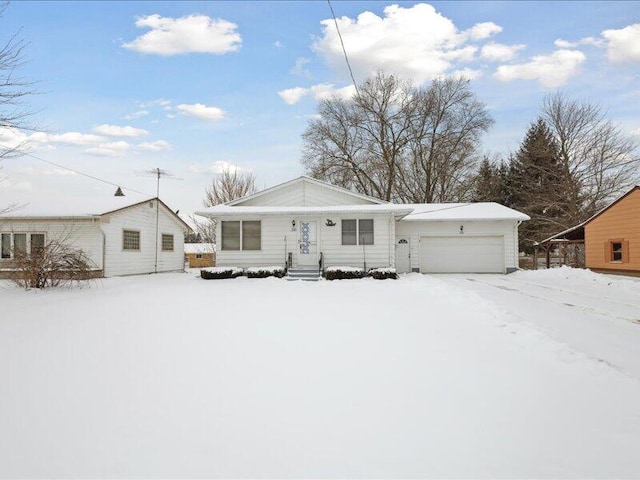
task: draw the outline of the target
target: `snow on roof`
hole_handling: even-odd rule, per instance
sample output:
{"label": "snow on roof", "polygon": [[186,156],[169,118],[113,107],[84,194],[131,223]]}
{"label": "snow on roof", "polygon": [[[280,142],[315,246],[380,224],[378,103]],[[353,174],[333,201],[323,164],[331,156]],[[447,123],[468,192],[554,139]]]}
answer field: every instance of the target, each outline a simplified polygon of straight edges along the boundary
{"label": "snow on roof", "polygon": [[457,220],[517,220],[522,221],[531,219],[528,215],[494,202],[480,202],[476,203],[443,203],[421,204],[407,204],[406,206],[414,210],[401,220],[405,221],[434,221]]}
{"label": "snow on roof", "polygon": [[216,247],[214,243],[184,243],[184,252],[190,254],[197,254],[216,253]]}
{"label": "snow on roof", "polygon": [[224,205],[218,205],[196,213],[197,215],[209,217],[226,217],[246,215],[271,215],[304,214],[357,213],[394,213],[405,221],[434,221],[457,220],[529,220],[530,216],[496,203],[435,203],[433,204],[393,204],[299,207],[277,206],[271,207],[257,206],[247,207]]}
{"label": "snow on roof", "polygon": [[211,207],[195,213],[198,215],[208,217],[228,217],[240,215],[276,215],[299,214],[360,213],[394,213],[400,215],[405,215],[413,211],[408,205],[390,204],[366,205],[313,206],[275,206],[271,207],[263,206],[233,206],[224,204]]}
{"label": "snow on roof", "polygon": [[66,217],[81,218],[87,218],[99,216],[103,214],[124,208],[146,201],[154,198],[134,193],[127,193],[127,195],[118,197],[111,195],[78,198],[76,201],[69,201],[64,204],[59,204],[54,200],[47,203],[40,202],[23,204],[19,204],[17,208],[1,216],[8,218],[62,218]]}

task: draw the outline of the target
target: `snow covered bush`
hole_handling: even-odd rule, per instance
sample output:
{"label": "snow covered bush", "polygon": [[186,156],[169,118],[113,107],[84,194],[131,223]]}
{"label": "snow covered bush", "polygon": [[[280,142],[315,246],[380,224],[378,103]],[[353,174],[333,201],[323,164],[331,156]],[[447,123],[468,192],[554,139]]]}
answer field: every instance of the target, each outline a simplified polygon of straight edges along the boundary
{"label": "snow covered bush", "polygon": [[369,275],[375,279],[381,280],[388,279],[398,279],[397,273],[395,268],[377,268],[369,270]]}
{"label": "snow covered bush", "polygon": [[267,267],[251,267],[246,270],[247,277],[252,278],[264,278],[273,276],[274,277],[281,278],[285,276],[286,272],[285,267],[275,266],[269,266]]}
{"label": "snow covered bush", "polygon": [[243,275],[243,269],[238,267],[210,267],[201,269],[200,273],[202,279],[222,279],[235,278]]}
{"label": "snow covered bush", "polygon": [[325,278],[328,280],[351,279],[356,279],[363,278],[367,276],[367,272],[360,268],[355,267],[343,266],[337,266],[335,267],[328,267],[325,271]]}

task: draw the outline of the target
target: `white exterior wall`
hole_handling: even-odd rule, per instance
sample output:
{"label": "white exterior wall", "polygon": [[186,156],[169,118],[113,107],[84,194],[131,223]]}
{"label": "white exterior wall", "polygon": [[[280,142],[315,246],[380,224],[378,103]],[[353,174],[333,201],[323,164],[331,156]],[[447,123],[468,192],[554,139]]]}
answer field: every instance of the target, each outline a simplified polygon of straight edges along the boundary
{"label": "white exterior wall", "polygon": [[245,201],[238,203],[237,206],[312,206],[345,205],[369,205],[374,203],[370,201],[351,195],[346,192],[342,192],[330,189],[304,181],[299,183],[293,184]]}
{"label": "white exterior wall", "polygon": [[[142,204],[121,210],[101,217],[101,227],[105,237],[105,277],[136,274],[151,273],[155,272],[156,236],[156,200],[151,200]],[[175,271],[184,269],[184,226],[160,204],[158,238],[158,272]],[[124,229],[140,231],[140,251],[123,251],[123,233]],[[161,243],[163,233],[174,235],[174,250],[170,252],[162,252]],[[153,203],[153,207],[148,206]]]}
{"label": "white exterior wall", "polygon": [[420,263],[420,237],[453,236],[460,236],[460,226],[464,225],[464,237],[481,236],[504,236],[505,268],[509,271],[518,267],[518,246],[517,221],[491,221],[487,220],[471,221],[400,221],[396,224],[396,240],[400,238],[409,238],[411,254],[411,267],[413,271],[419,271]]}
{"label": "white exterior wall", "polygon": [[[365,257],[367,268],[388,267],[393,263],[393,243],[395,222],[391,214],[368,215],[333,214],[320,216],[295,216],[291,215],[256,217],[225,217],[223,221],[261,221],[261,251],[235,251],[223,250],[221,241],[219,242],[216,260],[217,266],[236,266],[244,268],[258,266],[285,266],[288,251],[292,253],[293,265],[297,267],[299,247],[299,226],[301,220],[316,220],[318,224],[318,249],[323,255],[324,266],[344,266],[363,267]],[[374,245],[360,246],[342,246],[341,219],[374,219]],[[216,237],[221,240],[221,221],[218,221]],[[328,218],[337,224],[332,227],[325,226]],[[295,231],[291,230],[294,219],[296,223]]]}
{"label": "white exterior wall", "polygon": [[[8,219],[0,220],[0,233],[45,233],[45,242],[56,240],[83,251],[93,264],[92,269],[103,270],[103,236],[99,224],[99,219],[92,220],[90,219],[32,220]],[[3,263],[7,264],[9,261],[0,259],[0,270]]]}

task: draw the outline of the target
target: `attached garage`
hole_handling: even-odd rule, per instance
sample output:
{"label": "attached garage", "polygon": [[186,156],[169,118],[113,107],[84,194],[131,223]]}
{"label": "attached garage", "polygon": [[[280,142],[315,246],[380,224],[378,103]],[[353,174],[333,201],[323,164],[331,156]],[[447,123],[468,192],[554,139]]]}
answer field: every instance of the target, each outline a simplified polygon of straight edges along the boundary
{"label": "attached garage", "polygon": [[420,240],[420,272],[425,273],[505,273],[505,241],[503,236],[462,236],[426,237],[422,236]]}
{"label": "attached garage", "polygon": [[518,224],[530,218],[524,214],[495,203],[468,203],[464,204],[411,204],[414,210],[396,223],[396,236],[395,261],[400,270],[425,273],[509,273],[518,269]]}

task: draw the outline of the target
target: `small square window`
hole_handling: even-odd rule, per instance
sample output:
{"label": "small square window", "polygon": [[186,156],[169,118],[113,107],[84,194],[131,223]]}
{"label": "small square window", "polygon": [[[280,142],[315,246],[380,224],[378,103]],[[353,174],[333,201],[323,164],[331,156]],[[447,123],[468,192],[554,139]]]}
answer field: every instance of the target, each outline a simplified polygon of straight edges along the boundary
{"label": "small square window", "polygon": [[123,230],[123,250],[127,251],[136,251],[140,250],[140,232],[131,230]]}
{"label": "small square window", "polygon": [[162,251],[173,251],[174,249],[174,236],[171,234],[162,234]]}

